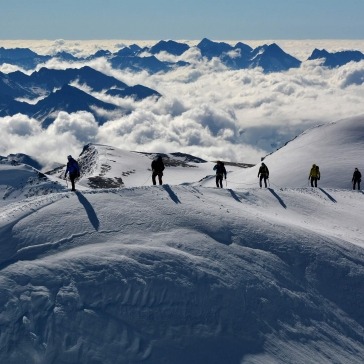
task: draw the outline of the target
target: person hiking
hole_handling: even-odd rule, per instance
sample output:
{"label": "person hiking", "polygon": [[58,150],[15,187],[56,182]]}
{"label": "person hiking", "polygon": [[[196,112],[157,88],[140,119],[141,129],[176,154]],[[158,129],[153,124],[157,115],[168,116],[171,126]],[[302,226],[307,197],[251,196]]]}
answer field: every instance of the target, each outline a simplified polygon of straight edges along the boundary
{"label": "person hiking", "polygon": [[311,180],[311,187],[317,187],[317,181],[320,180],[320,173],[319,166],[318,166],[315,164],[313,164],[311,169],[310,171],[309,178],[307,179]]}
{"label": "person hiking", "polygon": [[151,164],[152,172],[152,179],[153,185],[156,185],[156,177],[158,176],[160,186],[161,184],[162,186],[162,181],[163,171],[165,168],[163,161],[162,156],[158,156],[157,158],[153,160]]}
{"label": "person hiking", "polygon": [[223,188],[223,183],[222,185],[223,178],[224,176],[226,181],[226,179],[227,173],[223,162],[219,161],[217,161],[215,167],[214,165],[213,170],[216,170],[216,184],[217,188]]}
{"label": "person hiking", "polygon": [[267,166],[263,163],[262,163],[259,169],[258,174],[258,179],[260,176],[259,183],[261,189],[262,187],[262,180],[264,179],[265,188],[267,188],[267,179],[269,179],[269,170]]}
{"label": "person hiking", "polygon": [[71,191],[75,191],[75,179],[79,177],[80,177],[80,170],[78,162],[70,155],[66,158],[68,158],[68,161],[66,170],[65,175],[65,180],[67,176],[67,173],[69,173],[69,177],[71,182],[72,187]]}
{"label": "person hiking", "polygon": [[361,172],[357,169],[359,168],[355,168],[352,179],[353,185],[353,189],[354,191],[357,183],[358,186],[358,190],[360,190],[361,174]]}

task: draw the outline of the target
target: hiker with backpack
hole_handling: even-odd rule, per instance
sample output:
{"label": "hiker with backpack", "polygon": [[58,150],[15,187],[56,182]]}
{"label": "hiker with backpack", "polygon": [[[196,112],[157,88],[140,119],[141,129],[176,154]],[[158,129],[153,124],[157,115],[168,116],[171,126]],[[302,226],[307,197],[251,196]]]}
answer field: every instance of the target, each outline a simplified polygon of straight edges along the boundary
{"label": "hiker with backpack", "polygon": [[216,170],[216,184],[217,188],[223,188],[223,183],[222,185],[223,178],[224,176],[226,181],[226,179],[227,173],[223,162],[219,161],[217,161],[215,167],[214,165],[213,170]]}
{"label": "hiker with backpack", "polygon": [[158,156],[157,158],[153,160],[151,164],[152,172],[152,179],[153,185],[156,185],[156,177],[158,176],[160,186],[161,184],[162,186],[162,180],[163,172],[165,168],[163,161],[162,156]]}
{"label": "hiker with backpack", "polygon": [[71,191],[76,191],[75,188],[75,179],[79,177],[80,177],[80,170],[78,162],[70,155],[66,158],[68,158],[68,161],[66,170],[65,175],[65,180],[67,176],[67,173],[69,173],[69,177],[71,182],[72,187]]}
{"label": "hiker with backpack", "polygon": [[318,166],[315,164],[313,164],[308,178],[311,182],[311,187],[317,187],[317,181],[320,180],[320,173],[319,166]]}
{"label": "hiker with backpack", "polygon": [[259,169],[258,174],[260,188],[262,188],[262,180],[264,179],[265,188],[267,188],[267,179],[269,179],[269,170],[267,166],[263,163],[262,163]]}
{"label": "hiker with backpack", "polygon": [[361,172],[357,169],[359,168],[355,168],[352,179],[353,186],[353,190],[357,189],[356,188],[356,183],[358,186],[358,190],[360,190],[361,174]]}

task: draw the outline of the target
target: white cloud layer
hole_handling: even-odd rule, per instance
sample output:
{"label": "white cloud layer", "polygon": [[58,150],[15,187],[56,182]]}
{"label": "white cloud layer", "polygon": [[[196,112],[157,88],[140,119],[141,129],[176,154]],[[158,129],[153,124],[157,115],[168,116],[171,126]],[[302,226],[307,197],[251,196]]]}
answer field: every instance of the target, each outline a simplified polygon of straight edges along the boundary
{"label": "white cloud layer", "polygon": [[[85,143],[94,142],[111,145],[128,150],[156,152],[187,152],[209,160],[220,159],[250,163],[259,163],[260,157],[272,151],[311,126],[363,113],[362,102],[364,95],[364,62],[351,63],[339,68],[330,70],[321,66],[319,61],[305,61],[300,68],[281,73],[264,74],[260,69],[231,71],[226,69],[217,59],[210,62],[202,60],[197,49],[193,48],[180,57],[161,55],[170,61],[178,59],[187,60],[193,65],[164,74],[149,75],[145,72],[135,73],[113,70],[104,58],[92,61],[89,65],[130,85],[141,84],[156,90],[164,96],[158,100],[150,99],[136,102],[131,99],[119,99],[98,93],[93,95],[107,102],[112,102],[130,112],[126,115],[116,113],[110,114],[109,122],[99,127],[91,114],[84,112],[69,114],[61,112],[54,123],[46,130],[41,129],[37,121],[20,115],[0,119],[0,155],[22,152],[30,155],[49,165],[53,161],[62,163],[68,154],[78,155]],[[65,68],[71,65],[52,60],[46,66],[56,68]],[[71,67],[82,67],[81,63]],[[58,42],[63,47],[66,43]]]}

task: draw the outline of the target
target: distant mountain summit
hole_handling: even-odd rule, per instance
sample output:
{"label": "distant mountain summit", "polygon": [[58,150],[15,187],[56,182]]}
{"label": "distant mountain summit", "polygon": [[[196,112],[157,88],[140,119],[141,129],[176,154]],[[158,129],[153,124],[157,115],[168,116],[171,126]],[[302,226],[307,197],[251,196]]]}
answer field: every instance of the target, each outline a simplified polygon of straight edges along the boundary
{"label": "distant mountain summit", "polygon": [[173,62],[167,62],[159,60],[156,56],[144,56],[134,55],[130,49],[126,49],[120,51],[114,56],[109,59],[109,61],[113,68],[127,70],[134,72],[146,71],[151,74],[162,72],[167,72],[173,69],[189,65],[187,62],[181,61],[175,63]]}
{"label": "distant mountain summit", "polygon": [[[28,88],[24,85],[22,81],[18,82],[9,74],[5,74],[0,71],[0,93],[1,97],[0,100],[0,104],[4,102],[6,97],[11,100],[18,97],[34,97],[34,91]],[[17,72],[12,73],[19,79],[24,80],[27,76],[18,70]]]}
{"label": "distant mountain summit", "polygon": [[40,101],[31,108],[32,112],[31,117],[42,120],[42,124],[45,128],[54,121],[55,112],[64,111],[68,113],[72,113],[80,111],[86,111],[92,113],[99,124],[103,124],[106,120],[105,118],[97,114],[94,108],[99,108],[105,110],[116,110],[117,106],[107,103],[101,101],[81,90],[75,87],[69,85],[65,85],[60,89],[50,94],[47,98]]}
{"label": "distant mountain summit", "polygon": [[85,59],[87,60],[98,59],[96,58],[106,57],[106,58],[110,57],[112,53],[108,50],[100,50],[98,51],[92,55],[89,56]]}
{"label": "distant mountain summit", "polygon": [[291,68],[297,68],[301,66],[301,61],[284,52],[277,44],[274,43],[270,45],[265,45],[254,49],[251,53],[250,66],[249,64],[249,68],[260,67],[266,72],[278,72],[285,71]]}
{"label": "distant mountain summit", "polygon": [[280,72],[285,71],[291,68],[296,68],[300,66],[301,61],[284,52],[277,44],[265,45],[253,49],[249,46],[241,42],[237,43],[234,47],[224,42],[214,42],[205,38],[196,47],[200,50],[202,56],[211,59],[214,57],[219,57],[228,68],[239,69],[261,67],[266,73],[273,72]]}
{"label": "distant mountain summit", "polygon": [[0,64],[8,63],[9,64],[16,65],[23,68],[27,70],[34,69],[39,63],[44,63],[53,57],[49,55],[45,56],[39,55],[27,48],[21,48],[5,49],[4,47],[0,47]]}
{"label": "distant mountain summit", "polygon": [[211,59],[214,57],[220,57],[223,53],[227,53],[233,49],[233,47],[226,43],[222,42],[215,42],[210,40],[206,38],[205,38],[201,40],[201,41],[197,46],[197,47],[200,51],[202,56]]}
{"label": "distant mountain summit", "polygon": [[13,100],[6,105],[0,108],[0,116],[11,116],[20,113],[36,119],[41,122],[43,127],[48,127],[55,119],[60,111],[64,111],[68,113],[72,113],[80,111],[86,111],[93,114],[97,122],[101,124],[107,120],[98,114],[94,108],[97,108],[109,111],[119,109],[116,105],[103,102],[75,87],[65,84],[62,88],[51,93],[49,96],[33,105],[25,102],[20,102]]}
{"label": "distant mountain summit", "polygon": [[56,58],[60,60],[70,62],[74,62],[84,60],[81,58],[75,57],[75,56],[67,52],[63,51],[62,52],[58,52],[53,56]]}
{"label": "distant mountain summit", "polygon": [[364,54],[359,51],[343,51],[331,53],[324,49],[320,50],[315,48],[308,60],[323,59],[323,65],[330,68],[340,67],[350,62],[358,62],[364,59]]}
{"label": "distant mountain summit", "polygon": [[179,56],[181,55],[190,48],[187,44],[183,43],[179,43],[171,40],[165,41],[162,40],[153,46],[149,49],[150,53],[155,54],[157,54],[163,51],[173,55]]}
{"label": "distant mountain summit", "polygon": [[146,87],[142,85],[137,85],[129,87],[123,89],[119,89],[117,88],[111,89],[106,92],[107,95],[115,96],[123,98],[127,97],[131,97],[136,100],[139,101],[146,98],[151,97],[157,97],[157,98],[161,97],[161,94],[154,90],[150,88]]}

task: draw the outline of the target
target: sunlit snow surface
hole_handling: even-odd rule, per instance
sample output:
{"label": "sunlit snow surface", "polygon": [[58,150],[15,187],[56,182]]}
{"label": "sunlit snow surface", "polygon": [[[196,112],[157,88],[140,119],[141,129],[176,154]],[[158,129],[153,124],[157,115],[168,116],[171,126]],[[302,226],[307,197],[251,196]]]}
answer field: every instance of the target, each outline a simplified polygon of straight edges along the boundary
{"label": "sunlit snow surface", "polygon": [[[37,171],[23,165],[0,164],[0,185],[3,196],[0,208],[0,363],[104,363],[361,363],[364,356],[364,243],[362,232],[364,193],[349,189],[353,167],[364,168],[352,161],[354,155],[362,156],[362,146],[355,138],[363,140],[363,119],[358,118],[327,125],[325,133],[335,142],[322,141],[320,150],[315,141],[322,128],[312,129],[266,159],[271,172],[272,186],[266,189],[257,187],[257,166],[247,170],[231,165],[223,190],[214,188],[213,163],[188,162],[189,167],[180,165],[166,167],[163,186],[151,186],[150,173],[151,155],[122,151],[114,147],[91,145],[80,156],[84,172],[76,193],[68,192],[61,170],[38,183],[34,190],[29,179],[38,176]],[[294,164],[295,160],[305,161],[309,139],[317,149],[311,158],[326,169],[317,189],[305,187],[310,165]],[[124,186],[116,188],[89,188],[89,178],[100,176],[106,179],[122,178]],[[278,159],[298,170],[279,169]],[[330,173],[330,182],[326,179],[330,170],[345,171],[348,175]],[[349,132],[354,124],[359,126],[356,133]],[[246,184],[232,186],[232,181]],[[302,180],[296,182],[302,170]]]}

